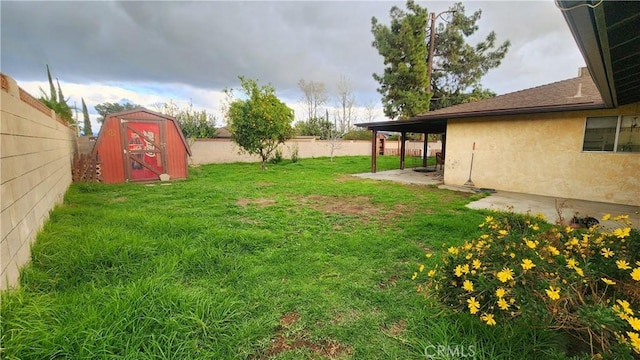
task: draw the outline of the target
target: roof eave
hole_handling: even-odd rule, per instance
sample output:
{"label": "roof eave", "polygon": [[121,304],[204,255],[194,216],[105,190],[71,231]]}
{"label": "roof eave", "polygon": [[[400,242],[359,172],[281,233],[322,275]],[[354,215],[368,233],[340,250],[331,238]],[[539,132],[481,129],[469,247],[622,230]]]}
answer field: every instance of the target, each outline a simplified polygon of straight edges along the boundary
{"label": "roof eave", "polygon": [[[591,75],[605,103],[609,107],[617,107],[618,104],[616,95],[610,56],[608,51],[603,51],[603,49],[608,49],[608,40],[604,16],[603,6],[598,6],[592,7],[591,1],[582,1],[558,0],[557,4],[563,8],[562,13],[566,21],[584,59]],[[585,6],[576,6],[581,4]]]}
{"label": "roof eave", "polygon": [[584,103],[565,105],[559,105],[539,107],[533,107],[509,109],[501,109],[485,111],[477,111],[442,114],[427,114],[413,118],[410,120],[404,120],[380,122],[360,123],[354,126],[370,129],[390,128],[388,127],[400,128],[405,127],[407,128],[432,121],[444,121],[452,119],[459,119],[511,115],[520,115],[531,114],[550,113],[572,111],[605,109],[610,107],[604,103],[592,102],[588,103]]}

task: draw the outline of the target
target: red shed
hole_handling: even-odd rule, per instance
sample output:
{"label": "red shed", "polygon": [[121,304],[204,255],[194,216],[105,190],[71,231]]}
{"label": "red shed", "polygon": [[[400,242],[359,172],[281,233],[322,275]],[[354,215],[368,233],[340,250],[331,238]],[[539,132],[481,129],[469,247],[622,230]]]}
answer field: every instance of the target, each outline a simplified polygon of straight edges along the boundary
{"label": "red shed", "polygon": [[142,108],[125,111],[108,115],[103,123],[94,148],[94,153],[101,163],[102,180],[106,183],[116,183],[128,181],[152,181],[159,180],[161,174],[167,174],[172,179],[183,179],[188,177],[188,161],[187,156],[191,155],[190,149],[175,118]]}

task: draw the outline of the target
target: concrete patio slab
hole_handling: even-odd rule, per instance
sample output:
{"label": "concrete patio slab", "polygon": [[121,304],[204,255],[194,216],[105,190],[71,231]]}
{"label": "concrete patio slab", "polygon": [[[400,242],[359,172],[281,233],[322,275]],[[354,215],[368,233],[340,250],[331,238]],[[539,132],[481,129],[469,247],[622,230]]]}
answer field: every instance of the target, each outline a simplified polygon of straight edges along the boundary
{"label": "concrete patio slab", "polygon": [[485,209],[503,211],[511,211],[519,213],[544,214],[548,222],[555,223],[559,220],[558,208],[567,224],[574,215],[581,217],[591,216],[599,220],[602,227],[609,229],[619,227],[620,224],[610,221],[602,221],[602,217],[606,214],[611,214],[612,216],[623,215],[628,215],[633,227],[637,229],[640,225],[640,207],[636,206],[607,203],[589,201],[573,199],[566,199],[545,196],[499,191],[486,197],[468,204],[467,207],[474,209]]}
{"label": "concrete patio slab", "polygon": [[443,183],[443,173],[434,170],[432,166],[428,168],[415,168],[400,170],[401,169],[384,171],[373,173],[368,173],[354,174],[356,177],[368,179],[392,181],[409,184],[434,185],[439,185]]}
{"label": "concrete patio slab", "polygon": [[[597,202],[573,199],[568,199],[545,196],[503,191],[496,191],[486,197],[468,204],[467,207],[474,209],[484,209],[500,211],[510,211],[519,213],[544,214],[548,222],[556,223],[559,217],[558,210],[560,208],[563,219],[568,223],[575,214],[582,218],[588,216],[598,219],[603,227],[610,228],[619,227],[617,223],[610,221],[602,221],[602,217],[606,214],[617,215],[628,215],[633,227],[640,228],[640,207],[636,206]],[[416,169],[393,170],[374,173],[365,173],[352,175],[361,178],[392,181],[409,184],[436,185],[440,188],[455,191],[477,193],[481,190],[464,186],[443,185],[443,173],[432,169],[418,168]]]}

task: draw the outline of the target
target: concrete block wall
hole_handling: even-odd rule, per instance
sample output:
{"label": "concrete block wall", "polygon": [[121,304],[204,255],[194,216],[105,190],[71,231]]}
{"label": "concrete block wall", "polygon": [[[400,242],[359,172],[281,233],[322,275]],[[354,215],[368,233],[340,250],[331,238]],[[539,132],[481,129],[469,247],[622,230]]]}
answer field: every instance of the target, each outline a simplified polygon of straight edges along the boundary
{"label": "concrete block wall", "polygon": [[77,145],[75,128],[68,126],[49,109],[19,87],[15,80],[1,73],[2,89],[0,93],[0,197],[1,201],[0,222],[1,241],[0,246],[0,290],[18,285],[20,268],[29,261],[31,245],[56,204],[61,203],[64,195],[72,181],[71,168],[73,154]]}
{"label": "concrete block wall", "polygon": [[[189,144],[192,152],[190,163],[195,165],[200,164],[220,163],[243,162],[256,162],[260,161],[260,157],[256,155],[249,155],[245,153],[239,153],[239,147],[231,140],[227,138],[218,138],[214,139],[201,139],[191,140]],[[331,144],[327,141],[310,139],[292,139],[280,146],[283,158],[287,159],[291,158],[292,151],[297,148],[299,158],[327,157],[330,156],[330,148]],[[334,156],[344,156],[371,155],[371,141],[347,140],[339,142],[334,151]]]}

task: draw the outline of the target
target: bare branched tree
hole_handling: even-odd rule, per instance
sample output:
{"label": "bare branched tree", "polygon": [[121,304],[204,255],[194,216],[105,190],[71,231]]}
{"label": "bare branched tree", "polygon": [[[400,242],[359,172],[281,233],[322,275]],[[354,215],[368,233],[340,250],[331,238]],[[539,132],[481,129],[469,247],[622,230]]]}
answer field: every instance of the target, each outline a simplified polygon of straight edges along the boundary
{"label": "bare branched tree", "polygon": [[376,117],[377,117],[375,112],[376,108],[376,101],[372,100],[371,100],[365,104],[364,109],[364,117],[366,122],[371,122],[375,121]]}
{"label": "bare branched tree", "polygon": [[320,82],[312,81],[308,81],[308,82],[303,79],[301,79],[298,84],[303,93],[303,99],[307,108],[307,120],[312,119],[317,119],[322,106],[326,104],[328,99],[326,87],[324,83]]}
{"label": "bare branched tree", "polygon": [[[330,161],[333,162],[334,154],[341,146],[342,139],[345,133],[345,132],[339,130],[338,119],[340,116],[339,110],[335,110],[333,117],[334,121],[328,128],[326,137],[327,143],[329,147],[330,153]],[[329,122],[329,113],[327,109],[326,111],[325,117],[327,122]]]}
{"label": "bare branched tree", "polygon": [[338,110],[337,125],[336,123],[337,130],[343,134],[349,131],[353,123],[356,119],[356,113],[354,108],[355,104],[355,97],[352,83],[348,77],[341,75],[336,87],[336,97]]}

